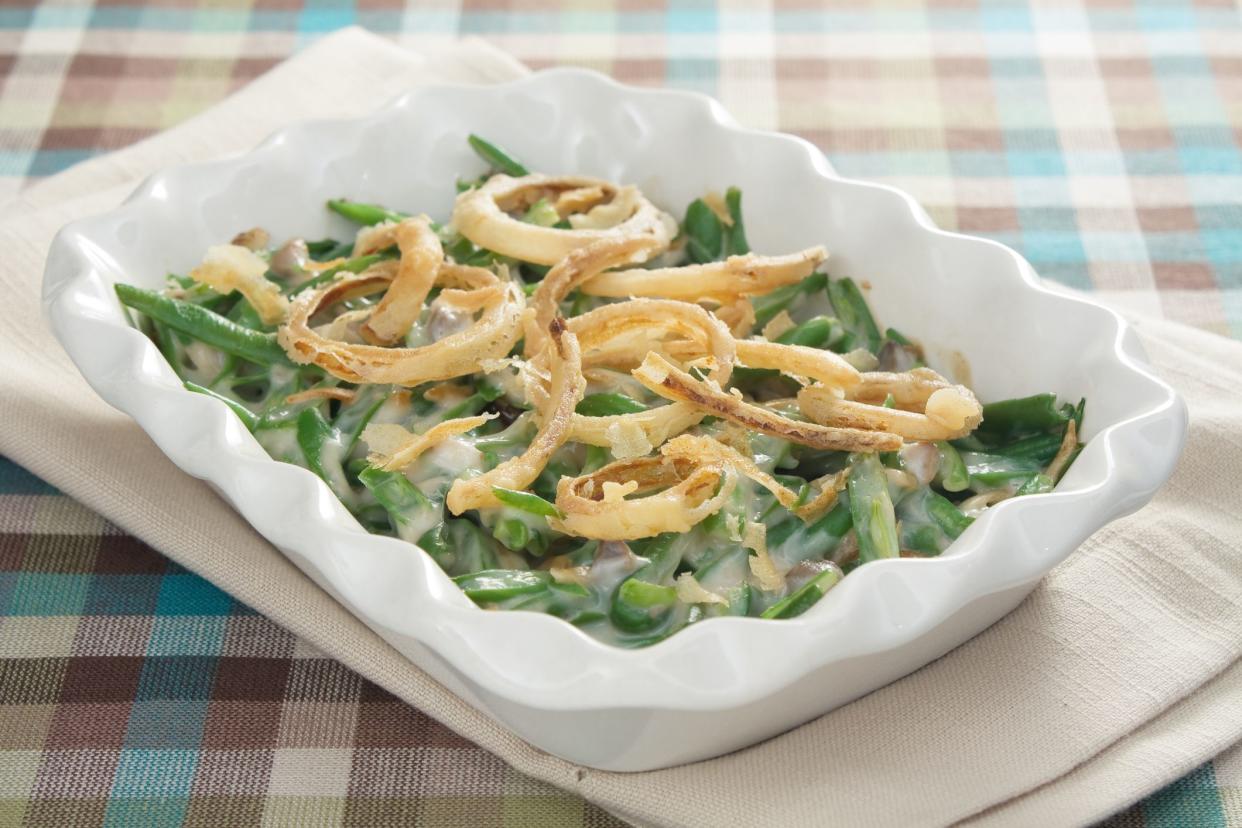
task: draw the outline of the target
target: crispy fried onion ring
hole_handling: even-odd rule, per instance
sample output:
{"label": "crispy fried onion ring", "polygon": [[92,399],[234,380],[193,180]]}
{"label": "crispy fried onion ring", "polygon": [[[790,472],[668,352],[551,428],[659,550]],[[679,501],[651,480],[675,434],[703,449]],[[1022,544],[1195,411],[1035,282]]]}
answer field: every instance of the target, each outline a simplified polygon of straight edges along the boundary
{"label": "crispy fried onion ring", "polygon": [[589,295],[620,298],[640,296],[696,301],[708,298],[730,303],[735,297],[764,294],[782,286],[798,282],[810,275],[827,257],[827,252],[821,245],[783,256],[762,256],[751,253],[729,257],[725,261],[657,269],[634,269],[600,274],[582,286],[582,292]]}
{"label": "crispy fried onion ring", "polygon": [[428,294],[435,283],[443,258],[443,250],[437,234],[431,229],[430,221],[425,215],[403,221],[392,229],[400,254],[400,259],[396,276],[368,319],[360,328],[361,335],[372,345],[391,346],[406,335],[418,318]]}
{"label": "crispy fried onion ring", "polygon": [[[458,232],[480,247],[524,261],[553,266],[573,251],[602,239],[647,237],[655,240],[661,249],[666,248],[671,237],[669,225],[671,221],[634,187],[619,187],[609,182],[586,177],[533,175],[514,178],[502,174],[494,176],[481,187],[466,191],[458,196],[451,219]],[[559,229],[526,223],[512,217],[509,212],[532,204],[540,198],[550,198],[559,210],[594,204],[589,212],[570,215],[569,220],[574,229]],[[601,202],[594,193],[595,188],[609,201]]]}
{"label": "crispy fried onion ring", "polygon": [[422,434],[414,434],[398,424],[386,423],[369,423],[360,437],[370,450],[367,459],[368,463],[385,471],[401,471],[425,452],[447,439],[477,428],[498,415],[493,413],[447,420],[439,423]]}
{"label": "crispy fried onion ring", "polygon": [[665,457],[704,461],[715,460],[728,465],[770,492],[781,505],[805,521],[810,522],[835,504],[840,489],[834,479],[822,479],[823,488],[805,504],[798,506],[799,494],[784,486],[771,475],[761,469],[753,459],[712,437],[683,434],[670,440],[660,450]]}
{"label": "crispy fried onion ring", "polygon": [[395,384],[409,386],[476,373],[480,360],[504,358],[521,335],[521,319],[525,304],[523,293],[516,284],[485,269],[446,264],[439,268],[436,282],[447,286],[441,295],[447,301],[462,298],[460,288],[469,288],[482,313],[470,328],[418,348],[390,348],[349,343],[325,337],[310,327],[309,320],[318,312],[346,299],[375,293],[387,288],[393,279],[391,268],[372,268],[358,275],[342,278],[316,290],[303,293],[293,304],[288,321],[278,331],[278,340],[294,363],[315,364],[334,376],[355,383]]}
{"label": "crispy fried onion ring", "polygon": [[[714,460],[704,462],[684,457],[648,456],[615,461],[590,474],[573,478],[563,477],[558,484],[556,502],[565,518],[548,518],[551,528],[566,534],[601,540],[627,540],[649,537],[666,532],[684,532],[721,509],[736,485],[736,474],[730,465]],[[607,497],[605,490],[620,485],[625,483],[624,493],[639,493],[659,488],[664,490],[655,494],[630,500],[615,496]]]}
{"label": "crispy fried onion ring", "polygon": [[[684,338],[693,354],[707,357],[707,377],[718,383],[728,383],[734,362],[734,340],[721,322],[710,313],[695,305],[667,300],[640,299],[604,306],[568,320],[567,325],[578,337],[584,353],[584,364],[591,365],[596,358],[630,369],[644,358],[651,348],[653,335],[671,333]],[[701,421],[707,412],[686,403],[675,402],[644,411],[628,414],[590,417],[574,414],[570,439],[584,443],[611,448],[617,458],[641,455]],[[621,349],[608,349],[604,346],[620,342]]]}
{"label": "crispy fried onion ring", "polygon": [[469,509],[499,506],[492,489],[497,486],[512,489],[524,489],[536,479],[556,450],[567,441],[575,408],[583,396],[586,384],[582,375],[581,354],[577,337],[565,328],[564,319],[554,318],[549,330],[552,345],[545,352],[551,356],[551,377],[547,397],[538,407],[539,428],[525,452],[476,477],[456,480],[450,489],[445,502],[455,516]]}
{"label": "crispy fried onion ring", "polygon": [[894,433],[848,427],[835,427],[793,420],[725,392],[715,383],[699,380],[674,366],[655,352],[648,354],[643,363],[631,373],[650,390],[669,400],[686,402],[708,413],[730,421],[749,429],[819,449],[849,451],[895,451],[901,447],[902,438]]}
{"label": "crispy fried onion ring", "polygon": [[559,312],[559,303],[574,289],[585,281],[610,268],[620,265],[644,261],[661,249],[659,242],[649,237],[637,236],[630,238],[605,238],[571,252],[551,269],[539,284],[530,301],[533,312],[526,325],[524,350],[528,359],[538,355],[547,344],[549,325]]}
{"label": "crispy fried onion ring", "polygon": [[[803,388],[797,395],[798,406],[802,413],[815,422],[823,425],[842,428],[871,429],[893,433],[912,441],[931,441],[955,439],[969,434],[982,420],[982,407],[971,391],[963,386],[946,385],[929,393],[925,400],[923,413],[839,398],[834,389],[818,385]],[[916,399],[912,391],[906,399]]]}

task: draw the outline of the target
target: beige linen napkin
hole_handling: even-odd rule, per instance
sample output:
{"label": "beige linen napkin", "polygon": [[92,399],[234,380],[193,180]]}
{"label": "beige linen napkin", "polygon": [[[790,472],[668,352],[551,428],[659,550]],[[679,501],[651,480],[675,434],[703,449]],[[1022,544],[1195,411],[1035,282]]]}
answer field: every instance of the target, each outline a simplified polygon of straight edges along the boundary
{"label": "beige linen napkin", "polygon": [[631,820],[647,824],[938,824],[971,819],[983,824],[1085,823],[1115,811],[1193,768],[1242,738],[1242,564],[1242,498],[1242,344],[1161,321],[1141,320],[1138,326],[1158,371],[1178,387],[1191,405],[1192,427],[1184,461],[1151,507],[1098,533],[1052,574],[1018,610],[972,641],[903,680],[789,733],[720,759],[662,771],[625,775],[582,769],[533,749],[444,690],[318,589],[201,483],[178,471],[128,418],[110,409],[89,390],[41,322],[37,291],[49,240],[64,222],[113,207],[143,174],[172,163],[243,149],[288,120],[368,110],[415,83],[447,79],[485,82],[515,75],[523,69],[476,41],[431,59],[403,52],[373,36],[352,29],[327,38],[192,122],[127,150],[80,166],[31,189],[0,221],[0,285],[7,300],[0,340],[0,452],[526,773],[575,792]]}

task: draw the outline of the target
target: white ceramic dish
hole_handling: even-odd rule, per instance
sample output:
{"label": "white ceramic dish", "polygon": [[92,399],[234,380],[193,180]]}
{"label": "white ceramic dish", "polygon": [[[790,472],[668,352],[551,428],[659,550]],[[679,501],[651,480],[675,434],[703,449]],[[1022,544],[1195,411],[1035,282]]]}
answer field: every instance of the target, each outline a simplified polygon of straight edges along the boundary
{"label": "white ceramic dish", "polygon": [[[911,198],[891,188],[841,179],[812,145],[793,137],[740,129],[717,103],[696,94],[628,88],[588,72],[558,70],[497,87],[424,87],[365,119],[296,124],[240,157],[167,170],[148,179],[121,208],[65,227],[54,243],[45,275],[44,302],[54,330],[91,385],[111,404],[131,415],[180,468],[208,481],[266,537],[389,642],[469,702],[538,747],[585,765],[614,770],[645,770],[719,755],[783,731],[907,674],[978,633],[1016,606],[1040,578],[1106,522],[1141,507],[1170,474],[1185,438],[1186,410],[1172,390],[1148,371],[1137,338],[1115,312],[1045,289],[1024,259],[999,244],[937,230]],[[938,559],[878,561],[856,571],[804,616],[781,622],[729,618],[699,623],[646,650],[616,650],[545,614],[481,612],[424,556],[400,541],[367,534],[311,472],[270,459],[222,403],[185,391],[151,342],[126,323],[111,288],[116,280],[158,287],[167,272],[186,272],[211,245],[258,224],[277,237],[346,235],[347,227],[322,207],[326,197],[343,196],[447,216],[455,177],[481,168],[465,143],[469,131],[495,138],[539,171],[590,174],[639,185],[654,201],[676,212],[705,191],[736,184],[744,191],[748,235],[757,251],[779,253],[823,242],[832,253],[830,272],[870,281],[872,305],[881,321],[927,343],[943,369],[953,351],[967,357],[975,389],[983,400],[1054,390],[1067,399],[1087,396],[1086,448],[1054,493],[1008,501],[991,510]]]}

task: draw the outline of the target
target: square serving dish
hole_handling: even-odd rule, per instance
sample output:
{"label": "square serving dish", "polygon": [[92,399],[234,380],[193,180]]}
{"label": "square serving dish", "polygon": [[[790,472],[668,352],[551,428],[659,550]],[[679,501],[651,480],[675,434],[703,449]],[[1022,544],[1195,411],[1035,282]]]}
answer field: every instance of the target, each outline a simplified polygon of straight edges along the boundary
{"label": "square serving dish", "polygon": [[[1117,314],[1086,300],[1047,290],[1021,256],[1000,244],[938,230],[910,197],[892,188],[839,178],[814,146],[790,136],[742,129],[713,101],[697,94],[629,88],[583,70],[553,70],[503,85],[422,87],[366,118],[295,124],[242,156],[167,170],[148,179],[121,207],[63,228],[53,245],[45,273],[44,306],[59,339],[93,388],[109,403],[132,416],[180,468],[207,481],[284,554],[400,651],[471,704],[541,749],[595,768],[637,772],[716,756],[784,731],[913,671],[981,631],[1014,608],[1049,570],[1104,524],[1144,505],[1171,473],[1185,439],[1186,409],[1172,389],[1151,374],[1136,336]],[[541,172],[587,174],[639,185],[653,202],[675,213],[704,192],[737,184],[745,194],[747,233],[757,252],[778,253],[824,243],[831,253],[829,272],[870,282],[870,302],[879,319],[928,344],[930,362],[951,376],[964,359],[982,401],[1046,391],[1088,400],[1084,450],[1054,492],[1007,501],[991,509],[939,558],[884,560],[859,568],[802,617],[785,621],[722,617],[694,625],[653,647],[630,651],[610,648],[547,614],[481,611],[423,554],[400,540],[367,534],[312,472],[270,459],[223,403],[186,391],[151,341],[127,323],[111,287],[120,281],[158,288],[167,272],[187,272],[206,248],[258,224],[279,240],[293,235],[346,237],[351,230],[322,206],[329,196],[374,201],[447,219],[455,176],[480,169],[464,138],[472,132],[496,139]]]}

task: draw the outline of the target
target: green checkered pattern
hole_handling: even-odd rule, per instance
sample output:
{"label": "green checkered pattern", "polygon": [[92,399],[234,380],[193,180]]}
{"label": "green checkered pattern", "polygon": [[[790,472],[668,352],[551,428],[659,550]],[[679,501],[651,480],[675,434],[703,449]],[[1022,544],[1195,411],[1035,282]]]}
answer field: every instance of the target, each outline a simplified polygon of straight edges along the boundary
{"label": "green checkered pattern", "polygon": [[[480,34],[533,67],[583,64],[632,83],[690,88],[713,94],[744,124],[798,133],[821,146],[842,173],[892,183],[913,193],[940,225],[998,239],[1022,251],[1042,274],[1131,307],[1229,335],[1242,336],[1242,19],[1236,1],[1027,0],[840,0],[826,10],[810,0],[603,0],[588,6],[552,0],[403,3],[393,0],[163,0],[142,4],[123,0],[5,0],[0,6],[0,203],[33,180],[157,132],[201,110],[327,31],[355,22],[411,45]],[[616,821],[591,805],[523,777],[0,458],[0,825],[324,824],[611,825]],[[1113,826],[1242,825],[1242,750],[1234,750],[1111,820]]]}

